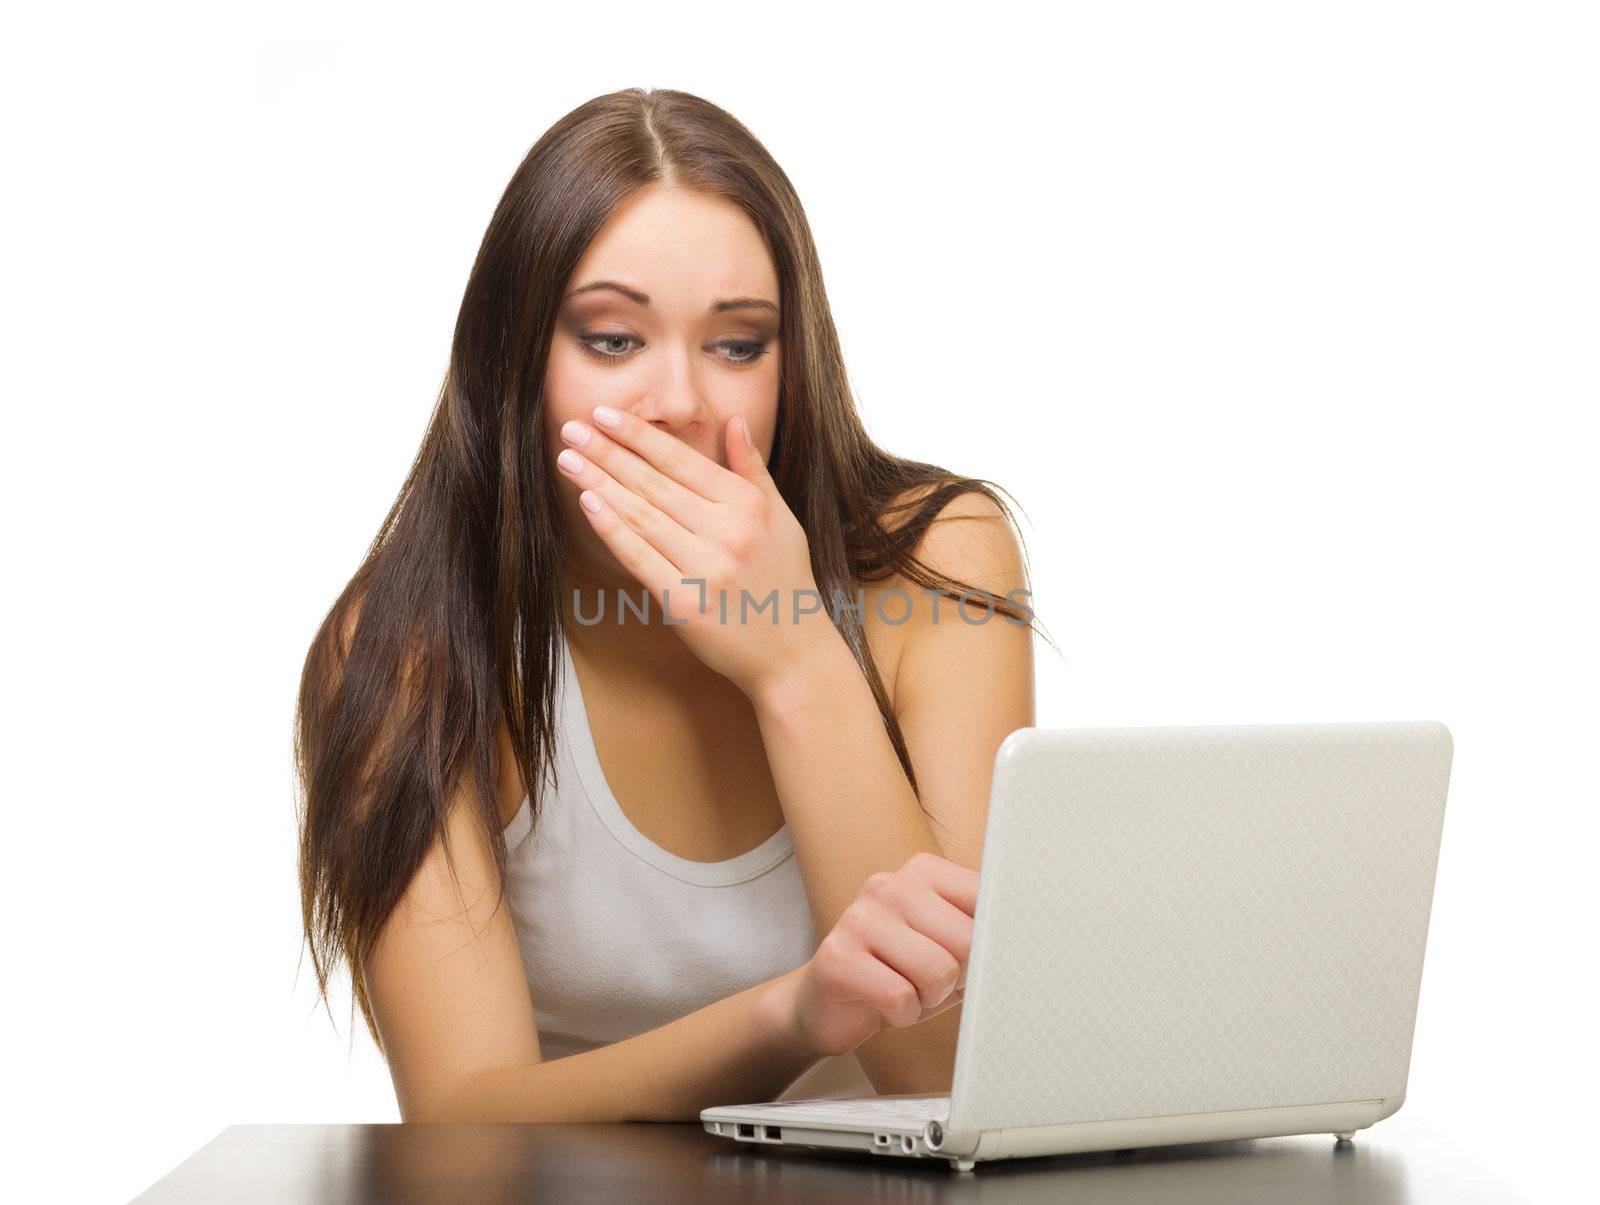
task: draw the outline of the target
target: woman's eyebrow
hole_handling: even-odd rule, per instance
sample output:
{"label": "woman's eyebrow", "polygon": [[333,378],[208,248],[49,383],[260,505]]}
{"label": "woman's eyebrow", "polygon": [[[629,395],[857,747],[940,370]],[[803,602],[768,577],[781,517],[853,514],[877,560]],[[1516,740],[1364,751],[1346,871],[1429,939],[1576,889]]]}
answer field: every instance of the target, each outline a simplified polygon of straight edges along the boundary
{"label": "woman's eyebrow", "polygon": [[[571,290],[563,300],[569,300],[578,295],[597,290],[611,290],[622,294],[639,305],[647,307],[651,304],[648,295],[611,280],[598,280]],[[718,313],[739,309],[754,308],[767,309],[775,314],[780,311],[776,303],[762,298],[745,297],[721,300],[713,303],[709,312]]]}

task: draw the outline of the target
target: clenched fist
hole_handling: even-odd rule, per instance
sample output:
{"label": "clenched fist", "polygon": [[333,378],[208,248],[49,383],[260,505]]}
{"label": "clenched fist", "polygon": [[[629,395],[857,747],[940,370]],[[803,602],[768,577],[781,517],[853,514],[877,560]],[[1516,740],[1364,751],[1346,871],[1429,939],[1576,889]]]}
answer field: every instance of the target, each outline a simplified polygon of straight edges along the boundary
{"label": "clenched fist", "polygon": [[798,974],[786,975],[774,985],[780,993],[776,1006],[787,1036],[798,1046],[821,1057],[847,1053],[886,1026],[909,1027],[960,1003],[963,996],[979,885],[979,873],[931,853],[917,853],[898,870],[873,874]]}

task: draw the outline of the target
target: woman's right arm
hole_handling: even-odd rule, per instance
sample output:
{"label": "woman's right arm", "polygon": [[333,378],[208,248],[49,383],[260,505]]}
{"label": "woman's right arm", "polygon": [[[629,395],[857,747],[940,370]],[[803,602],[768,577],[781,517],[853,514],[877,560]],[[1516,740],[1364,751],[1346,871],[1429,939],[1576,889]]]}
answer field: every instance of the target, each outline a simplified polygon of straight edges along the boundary
{"label": "woman's right arm", "polygon": [[365,985],[405,1122],[610,1122],[628,1120],[696,1121],[702,1107],[774,1099],[823,1056],[806,1050],[793,1036],[787,1005],[802,967],[723,999],[651,1031],[587,1052],[542,1062],[531,994],[507,906],[496,907],[498,881],[487,836],[471,807],[456,804],[448,822],[455,870],[452,876],[438,838],[374,945],[365,963]]}
{"label": "woman's right arm", "polygon": [[[531,994],[509,910],[501,899],[488,835],[464,796],[455,797],[447,820],[454,874],[437,838],[365,960],[365,988],[405,1121],[611,1122],[629,1120],[695,1121],[706,1106],[775,1099],[821,1058],[848,1052],[885,1026],[908,1027],[961,1003],[978,891],[978,872],[931,854],[918,854],[897,871],[874,873],[807,963],[643,1034],[549,1062],[542,1060]],[[502,824],[508,823],[520,792],[509,781],[502,788]]]}

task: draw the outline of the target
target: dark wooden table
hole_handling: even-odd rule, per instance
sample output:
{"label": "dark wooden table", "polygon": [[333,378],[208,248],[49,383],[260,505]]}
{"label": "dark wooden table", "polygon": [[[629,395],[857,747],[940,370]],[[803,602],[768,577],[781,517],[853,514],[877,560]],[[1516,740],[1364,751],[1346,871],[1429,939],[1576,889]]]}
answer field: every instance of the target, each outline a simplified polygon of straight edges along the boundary
{"label": "dark wooden table", "polygon": [[1464,1149],[1409,1117],[1396,1116],[1358,1133],[1352,1145],[1340,1146],[1328,1135],[1211,1143],[982,1163],[972,1173],[955,1173],[944,1161],[897,1162],[861,1154],[746,1147],[705,1133],[698,1124],[232,1125],[136,1200],[143,1202],[597,1202],[632,1205],[678,1202],[960,1202],[1009,1203],[1194,1202],[1396,1205],[1525,1201],[1495,1177],[1474,1166]]}

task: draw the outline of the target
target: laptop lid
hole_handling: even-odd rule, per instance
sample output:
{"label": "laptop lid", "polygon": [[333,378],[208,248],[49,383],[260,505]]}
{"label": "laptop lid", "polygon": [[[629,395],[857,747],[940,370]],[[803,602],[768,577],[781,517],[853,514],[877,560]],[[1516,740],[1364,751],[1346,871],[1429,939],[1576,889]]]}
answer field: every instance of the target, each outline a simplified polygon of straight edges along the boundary
{"label": "laptop lid", "polygon": [[1452,752],[1445,725],[1422,721],[1152,728],[1020,729],[1006,738],[997,754],[951,1100],[951,1131],[1037,1126],[1404,1097]]}

